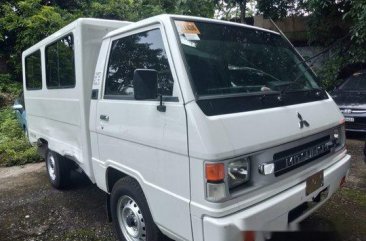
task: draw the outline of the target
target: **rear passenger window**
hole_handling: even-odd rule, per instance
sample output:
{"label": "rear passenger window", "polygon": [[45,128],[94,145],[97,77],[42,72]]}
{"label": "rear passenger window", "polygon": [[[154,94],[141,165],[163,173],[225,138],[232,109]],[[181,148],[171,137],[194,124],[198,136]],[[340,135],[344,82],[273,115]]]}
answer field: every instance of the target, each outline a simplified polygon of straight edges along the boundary
{"label": "rear passenger window", "polygon": [[152,30],[132,35],[113,41],[112,44],[108,65],[105,89],[105,98],[112,98],[112,96],[130,97],[134,97],[133,77],[135,69],[155,69],[158,73],[158,82],[159,94],[166,96],[172,96],[173,84],[174,83],[165,51],[161,34],[160,29],[154,29]]}
{"label": "rear passenger window", "polygon": [[42,89],[42,80],[41,61],[41,57],[40,50],[37,51],[25,57],[25,70],[26,86],[27,90],[37,90]]}
{"label": "rear passenger window", "polygon": [[74,88],[75,84],[74,45],[73,35],[68,35],[54,43],[46,47],[46,83],[48,88]]}

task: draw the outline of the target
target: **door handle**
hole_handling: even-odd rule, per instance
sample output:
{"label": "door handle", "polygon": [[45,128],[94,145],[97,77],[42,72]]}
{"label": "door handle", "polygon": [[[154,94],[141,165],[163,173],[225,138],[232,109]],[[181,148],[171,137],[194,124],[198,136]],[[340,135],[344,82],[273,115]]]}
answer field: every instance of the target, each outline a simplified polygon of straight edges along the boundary
{"label": "door handle", "polygon": [[109,121],[109,116],[107,115],[100,115],[100,119],[104,121]]}

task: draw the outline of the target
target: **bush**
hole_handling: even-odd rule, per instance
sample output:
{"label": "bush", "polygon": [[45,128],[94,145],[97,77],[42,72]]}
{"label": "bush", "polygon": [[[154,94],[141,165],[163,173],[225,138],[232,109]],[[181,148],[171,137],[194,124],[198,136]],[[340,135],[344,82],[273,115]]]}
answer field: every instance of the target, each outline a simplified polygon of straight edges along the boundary
{"label": "bush", "polygon": [[343,59],[342,58],[338,56],[334,56],[333,58],[325,62],[321,67],[317,73],[321,82],[322,87],[329,91],[333,89],[340,83],[343,81],[339,78],[339,73],[343,63]]}
{"label": "bush", "polygon": [[11,104],[21,91],[22,87],[21,83],[15,82],[11,80],[11,76],[8,74],[0,74],[0,108]]}
{"label": "bush", "polygon": [[14,97],[18,96],[22,89],[22,85],[21,83],[12,81],[10,74],[0,74],[0,92],[6,93]]}
{"label": "bush", "polygon": [[28,163],[33,163],[41,160],[40,156],[37,153],[36,148],[31,146],[25,136],[20,126],[17,121],[16,117],[13,111],[9,108],[5,108],[0,110],[0,166],[7,166],[20,165]]}

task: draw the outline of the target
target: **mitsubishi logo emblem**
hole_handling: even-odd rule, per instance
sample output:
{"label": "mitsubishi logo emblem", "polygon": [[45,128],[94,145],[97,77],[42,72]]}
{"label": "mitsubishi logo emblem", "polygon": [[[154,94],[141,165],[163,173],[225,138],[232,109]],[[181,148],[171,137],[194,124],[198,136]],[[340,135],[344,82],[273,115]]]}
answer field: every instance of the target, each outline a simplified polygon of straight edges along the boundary
{"label": "mitsubishi logo emblem", "polygon": [[305,127],[309,127],[310,126],[308,122],[305,120],[303,118],[299,112],[297,112],[297,115],[299,119],[299,128],[302,129],[305,125]]}

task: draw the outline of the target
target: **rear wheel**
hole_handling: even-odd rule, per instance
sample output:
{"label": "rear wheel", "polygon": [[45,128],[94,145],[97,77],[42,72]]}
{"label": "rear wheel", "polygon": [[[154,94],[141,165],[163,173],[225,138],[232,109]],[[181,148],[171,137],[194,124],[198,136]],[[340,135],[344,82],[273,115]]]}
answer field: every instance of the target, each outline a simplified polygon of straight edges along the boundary
{"label": "rear wheel", "polygon": [[120,240],[125,241],[162,241],[167,239],[160,231],[153,221],[145,196],[140,186],[137,181],[129,177],[125,177],[118,181],[113,187],[110,200],[111,212],[114,227]]}
{"label": "rear wheel", "polygon": [[68,160],[55,152],[49,150],[46,157],[46,164],[48,176],[50,181],[51,185],[57,189],[62,189],[68,186],[69,185],[70,177],[70,169],[68,164]]}

